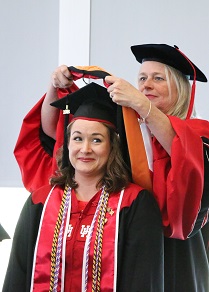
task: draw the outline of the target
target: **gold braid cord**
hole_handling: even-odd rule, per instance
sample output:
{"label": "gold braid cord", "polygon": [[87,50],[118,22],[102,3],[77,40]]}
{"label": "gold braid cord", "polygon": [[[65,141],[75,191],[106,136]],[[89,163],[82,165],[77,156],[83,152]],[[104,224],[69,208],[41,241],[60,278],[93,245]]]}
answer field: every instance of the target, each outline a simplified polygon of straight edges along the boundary
{"label": "gold braid cord", "polygon": [[99,216],[98,217],[96,235],[94,245],[93,261],[92,280],[92,292],[100,292],[101,272],[102,250],[102,242],[104,226],[105,222],[105,218],[109,196],[109,194],[108,193],[104,191],[99,212]]}
{"label": "gold braid cord", "polygon": [[60,227],[61,226],[63,214],[66,197],[66,194],[68,190],[69,186],[67,184],[66,186],[63,195],[61,203],[60,208],[58,215],[57,221],[55,226],[53,239],[52,243],[51,258],[51,267],[50,284],[50,288],[49,290],[50,292],[53,291],[54,282],[54,278],[56,261],[56,252],[58,239]]}

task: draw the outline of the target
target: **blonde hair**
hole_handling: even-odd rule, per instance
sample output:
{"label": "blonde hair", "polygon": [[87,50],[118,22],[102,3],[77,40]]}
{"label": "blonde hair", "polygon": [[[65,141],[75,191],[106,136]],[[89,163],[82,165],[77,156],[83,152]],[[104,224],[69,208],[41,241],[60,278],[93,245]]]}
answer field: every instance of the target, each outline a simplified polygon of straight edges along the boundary
{"label": "blonde hair", "polygon": [[[178,94],[176,103],[171,107],[167,113],[169,115],[176,116],[182,119],[185,119],[188,109],[190,101],[191,93],[191,85],[187,77],[178,70],[170,66],[166,65],[165,66],[165,73],[168,81],[168,85],[170,93],[171,93],[170,86],[170,80],[172,79],[175,83],[177,90]],[[193,116],[195,115],[195,111],[193,108]]]}

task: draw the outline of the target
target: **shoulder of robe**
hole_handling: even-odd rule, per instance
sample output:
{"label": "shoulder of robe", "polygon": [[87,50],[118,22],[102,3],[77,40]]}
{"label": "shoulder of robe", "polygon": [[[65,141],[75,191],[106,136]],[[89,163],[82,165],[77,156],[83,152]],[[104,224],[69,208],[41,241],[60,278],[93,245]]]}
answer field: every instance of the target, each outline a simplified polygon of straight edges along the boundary
{"label": "shoulder of robe", "polygon": [[31,194],[32,198],[32,202],[35,204],[39,204],[40,203],[44,204],[47,197],[52,187],[51,185],[46,185],[36,190]]}

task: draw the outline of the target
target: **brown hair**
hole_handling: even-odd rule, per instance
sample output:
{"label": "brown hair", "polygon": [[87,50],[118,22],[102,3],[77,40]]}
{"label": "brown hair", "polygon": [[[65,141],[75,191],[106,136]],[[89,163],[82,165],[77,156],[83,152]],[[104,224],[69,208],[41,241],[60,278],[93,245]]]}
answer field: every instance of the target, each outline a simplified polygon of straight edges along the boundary
{"label": "brown hair", "polygon": [[[118,135],[113,128],[113,127],[105,123],[101,123],[108,128],[111,146],[111,151],[107,162],[106,171],[104,175],[101,180],[97,182],[97,187],[101,187],[105,184],[106,192],[115,192],[119,191],[123,188],[129,183],[130,179],[130,172],[122,157],[120,149],[120,140]],[[58,169],[55,176],[51,177],[50,182],[53,186],[54,184],[63,185],[68,184],[71,188],[75,189],[78,187],[78,183],[75,181],[74,176],[75,170],[68,158],[68,167],[62,168],[63,147],[61,147],[58,152],[57,157],[57,161]],[[71,129],[73,122],[68,125],[67,132],[67,137],[68,141],[71,134]]]}

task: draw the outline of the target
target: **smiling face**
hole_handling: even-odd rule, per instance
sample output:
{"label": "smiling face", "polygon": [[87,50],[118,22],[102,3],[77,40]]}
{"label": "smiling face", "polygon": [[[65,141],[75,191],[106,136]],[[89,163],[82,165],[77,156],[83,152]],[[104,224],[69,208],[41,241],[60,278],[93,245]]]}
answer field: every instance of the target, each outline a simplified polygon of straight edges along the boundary
{"label": "smiling face", "polygon": [[109,129],[99,122],[79,119],[72,124],[68,147],[69,151],[69,158],[71,163],[75,170],[75,177],[79,175],[88,176],[102,177],[106,171],[106,167],[109,156],[111,149],[109,133]]}
{"label": "smiling face", "polygon": [[138,77],[138,83],[139,91],[146,95],[149,100],[159,109],[166,114],[176,103],[177,99],[177,90],[176,85],[174,81],[165,71],[165,65],[161,63],[154,61],[146,61],[141,65]]}

